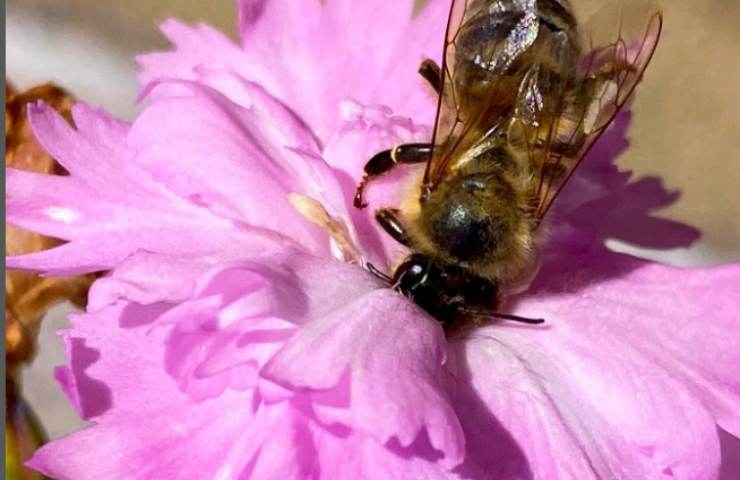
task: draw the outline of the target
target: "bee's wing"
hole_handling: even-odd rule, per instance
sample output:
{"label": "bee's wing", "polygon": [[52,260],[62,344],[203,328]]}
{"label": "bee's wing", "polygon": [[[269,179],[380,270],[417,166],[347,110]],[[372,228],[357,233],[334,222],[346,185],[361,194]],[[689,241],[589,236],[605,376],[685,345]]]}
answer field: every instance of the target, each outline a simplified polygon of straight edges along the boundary
{"label": "bee's wing", "polygon": [[[464,77],[470,71],[457,67],[456,62],[461,39],[459,34],[486,16],[486,12],[493,2],[492,0],[453,0],[448,21],[441,72],[442,76],[442,90],[439,100],[433,138],[434,149],[431,160],[427,164],[424,179],[424,186],[433,189],[453,167],[451,163],[458,152],[464,152],[479,140],[490,129],[490,125],[483,125],[491,119],[486,117],[486,112],[490,109],[488,105],[492,92],[496,89],[502,90],[500,84],[491,84],[476,92],[472,92],[464,86],[472,83]],[[501,44],[507,39],[488,41],[492,51],[496,51],[496,44]],[[471,107],[470,98],[479,98],[483,101]],[[480,58],[481,62],[492,62],[494,58]],[[511,95],[516,96],[515,85]],[[477,81],[476,86],[485,85]],[[474,51],[478,45],[472,45]],[[460,88],[465,91],[456,91]]]}
{"label": "bee's wing", "polygon": [[579,33],[583,50],[578,78],[582,94],[570,98],[566,95],[558,108],[559,112],[549,126],[543,145],[541,133],[535,135],[530,132],[531,126],[524,123],[520,126],[528,142],[530,160],[539,182],[535,215],[539,221],[543,218],[556,196],[580,162],[626,102],[641,78],[652,56],[659,39],[662,27],[662,14],[657,0],[613,0],[580,27]]}
{"label": "bee's wing", "polygon": [[427,163],[424,179],[424,186],[433,187],[446,171],[450,152],[442,152],[442,145],[448,146],[450,142],[446,141],[454,135],[460,135],[465,126],[460,116],[460,105],[459,92],[455,91],[454,73],[458,34],[465,21],[468,0],[453,0],[448,20],[441,68],[442,82],[442,91],[440,92],[432,141],[434,148],[431,160]]}

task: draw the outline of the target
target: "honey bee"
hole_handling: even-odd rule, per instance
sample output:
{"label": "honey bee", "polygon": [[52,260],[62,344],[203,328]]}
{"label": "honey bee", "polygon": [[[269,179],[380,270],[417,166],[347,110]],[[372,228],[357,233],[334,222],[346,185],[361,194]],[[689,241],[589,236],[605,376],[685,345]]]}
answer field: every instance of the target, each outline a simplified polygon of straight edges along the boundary
{"label": "honey bee", "polygon": [[589,20],[579,24],[568,0],[454,0],[450,11],[442,66],[426,59],[418,71],[440,95],[431,144],[406,144],[378,153],[367,162],[364,177],[356,190],[355,207],[364,209],[363,190],[368,182],[400,165],[426,162],[425,173],[399,208],[383,208],[375,212],[376,221],[395,239],[413,252],[388,276],[368,264],[368,268],[434,316],[448,330],[475,324],[488,317],[540,324],[543,319],[526,319],[499,312],[506,291],[532,273],[536,263],[542,220],[566,181],[633,92],[652,56],[662,30],[662,14],[656,0],[612,0]]}

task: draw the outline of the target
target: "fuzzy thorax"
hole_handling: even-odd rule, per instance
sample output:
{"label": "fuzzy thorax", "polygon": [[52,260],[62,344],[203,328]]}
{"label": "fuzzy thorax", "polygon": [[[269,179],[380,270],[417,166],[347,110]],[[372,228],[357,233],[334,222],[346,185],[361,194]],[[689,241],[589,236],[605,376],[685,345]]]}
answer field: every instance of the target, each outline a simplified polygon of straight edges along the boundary
{"label": "fuzzy thorax", "polygon": [[423,205],[419,199],[421,177],[417,177],[405,197],[402,210],[415,249],[445,264],[460,266],[477,275],[499,283],[509,283],[517,280],[531,270],[536,259],[534,232],[535,225],[530,213],[531,196],[527,180],[496,169],[477,170],[465,167],[439,184]]}

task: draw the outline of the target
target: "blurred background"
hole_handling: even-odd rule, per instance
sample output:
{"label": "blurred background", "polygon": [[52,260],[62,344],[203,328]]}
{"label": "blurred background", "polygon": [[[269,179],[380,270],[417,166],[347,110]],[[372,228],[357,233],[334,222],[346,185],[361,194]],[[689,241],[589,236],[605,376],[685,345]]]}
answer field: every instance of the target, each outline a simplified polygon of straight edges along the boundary
{"label": "blurred background", "polygon": [[[662,178],[667,189],[681,191],[681,197],[659,215],[701,229],[702,238],[689,248],[668,252],[653,252],[614,242],[612,247],[679,265],[704,265],[740,260],[740,171],[737,167],[740,148],[740,93],[737,86],[740,78],[740,2],[724,0],[664,0],[665,28],[662,42],[634,102],[629,136],[633,146],[619,158],[620,166],[634,170],[636,176],[656,175]],[[20,89],[51,80],[93,105],[102,105],[123,118],[132,119],[137,111],[132,102],[137,93],[135,54],[169,47],[156,28],[162,20],[174,16],[189,22],[206,21],[235,38],[235,6],[231,0],[198,1],[194,0],[8,0],[6,26],[6,75]],[[62,362],[62,346],[53,332],[63,327],[69,305],[52,309],[41,332],[39,354],[23,376],[24,391],[51,437],[57,437],[81,425],[50,376],[53,366]],[[586,16],[606,0],[573,0],[576,10]]]}

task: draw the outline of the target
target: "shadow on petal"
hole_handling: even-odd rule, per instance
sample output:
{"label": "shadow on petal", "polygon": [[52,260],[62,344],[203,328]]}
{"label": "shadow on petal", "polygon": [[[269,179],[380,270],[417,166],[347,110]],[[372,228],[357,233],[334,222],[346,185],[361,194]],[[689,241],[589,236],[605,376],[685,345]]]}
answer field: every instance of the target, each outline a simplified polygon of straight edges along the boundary
{"label": "shadow on petal", "polygon": [[733,436],[721,429],[718,429],[722,451],[722,461],[719,480],[734,480],[740,477],[740,439]]}
{"label": "shadow on petal", "polygon": [[75,381],[79,403],[80,416],[84,419],[89,419],[101,415],[112,407],[112,392],[104,383],[89,376],[85,371],[102,357],[99,351],[85,345],[85,340],[80,338],[71,338],[70,343],[70,369]]}
{"label": "shadow on petal", "polygon": [[492,478],[504,480],[529,480],[534,478],[528,461],[522,449],[510,433],[493,414],[490,408],[475,390],[472,379],[472,373],[467,359],[456,352],[450,352],[455,368],[453,381],[456,389],[452,401],[456,409],[466,435],[466,445],[465,462],[454,470],[461,478],[473,480]]}
{"label": "shadow on petal", "polygon": [[120,317],[119,324],[120,328],[134,328],[152,324],[166,312],[172,308],[173,304],[162,303],[156,304],[144,305],[132,302],[126,305],[123,310]]}
{"label": "shadow on petal", "polygon": [[388,442],[385,445],[391,452],[403,459],[419,458],[433,463],[438,461],[444,457],[443,453],[435,449],[432,445],[425,427],[410,445],[406,446],[401,445],[397,438],[393,438]]}

